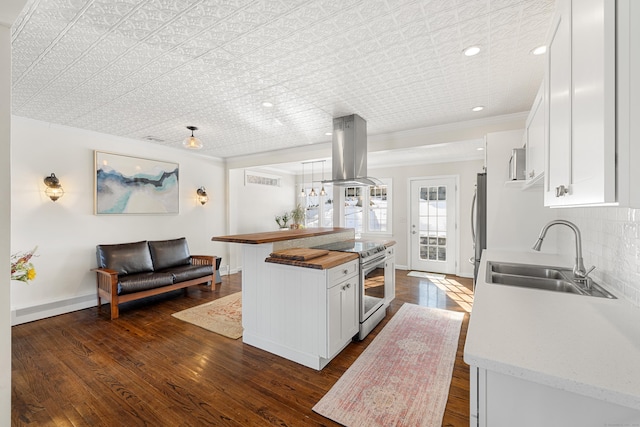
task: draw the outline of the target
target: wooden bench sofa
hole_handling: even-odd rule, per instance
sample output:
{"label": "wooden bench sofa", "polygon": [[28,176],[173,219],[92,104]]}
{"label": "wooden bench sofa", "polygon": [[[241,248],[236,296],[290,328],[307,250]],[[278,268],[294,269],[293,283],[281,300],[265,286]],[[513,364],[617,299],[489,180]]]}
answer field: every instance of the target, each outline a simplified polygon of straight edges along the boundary
{"label": "wooden bench sofa", "polygon": [[205,284],[209,286],[215,282],[216,256],[190,255],[186,239],[180,238],[171,240],[155,241],[144,241],[129,243],[106,245],[97,245],[96,250],[98,268],[93,269],[97,274],[98,309],[100,309],[103,297],[111,304],[111,320],[119,317],[119,304],[195,285]]}

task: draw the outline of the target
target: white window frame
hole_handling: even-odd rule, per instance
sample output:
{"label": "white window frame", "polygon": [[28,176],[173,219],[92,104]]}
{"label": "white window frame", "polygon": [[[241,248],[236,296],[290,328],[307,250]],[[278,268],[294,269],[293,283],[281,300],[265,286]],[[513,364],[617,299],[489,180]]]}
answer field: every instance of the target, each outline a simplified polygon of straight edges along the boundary
{"label": "white window frame", "polygon": [[[327,192],[327,196],[315,196],[318,198],[313,201],[317,201],[322,208],[319,211],[319,221],[318,225],[313,227],[331,227],[334,225],[325,220],[324,215],[324,205],[329,198],[333,198],[332,202],[334,211],[335,211],[335,198],[333,195],[338,187],[334,187],[329,184],[323,186]],[[309,194],[312,188],[315,188],[316,192],[319,193],[322,186],[320,183],[320,187],[310,184],[301,184],[296,197],[298,205],[299,203],[305,210],[305,214],[304,225],[305,227],[309,226],[307,219],[307,207],[309,206],[310,198]],[[301,196],[300,192],[304,185],[305,196]],[[335,219],[335,212],[334,214],[332,219]]]}
{"label": "white window frame", "polygon": [[[387,188],[387,209],[386,213],[387,219],[387,231],[373,231],[369,229],[369,217],[370,209],[363,209],[363,229],[360,233],[356,229],[356,236],[359,237],[363,235],[382,236],[391,236],[393,233],[392,227],[393,221],[393,193],[392,178],[384,178],[379,179]],[[339,224],[340,227],[345,227],[345,187],[334,187],[334,224]],[[369,206],[370,202],[370,187],[363,187],[363,206]],[[335,191],[339,188],[341,191]]]}

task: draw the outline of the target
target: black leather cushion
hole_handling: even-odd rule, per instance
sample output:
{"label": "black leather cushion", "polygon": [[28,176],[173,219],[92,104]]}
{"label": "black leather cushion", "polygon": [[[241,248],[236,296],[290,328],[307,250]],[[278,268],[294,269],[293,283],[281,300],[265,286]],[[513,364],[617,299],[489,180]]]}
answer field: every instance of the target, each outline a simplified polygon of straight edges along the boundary
{"label": "black leather cushion", "polygon": [[116,271],[120,274],[133,274],[153,271],[153,265],[148,245],[146,241],[139,242],[109,245],[97,245],[97,261],[100,268],[108,268]]}
{"label": "black leather cushion", "polygon": [[177,239],[160,241],[148,241],[154,268],[156,270],[160,270],[176,266],[185,265],[190,264],[190,255],[186,239],[185,237]]}
{"label": "black leather cushion", "polygon": [[164,286],[174,284],[174,277],[171,273],[163,272],[165,273],[157,272],[149,272],[147,273],[143,273],[127,275],[120,278],[118,285],[118,294],[126,294]]}
{"label": "black leather cushion", "polygon": [[163,271],[174,275],[176,283],[188,280],[194,279],[213,274],[213,266],[207,265],[185,265],[183,266],[178,266],[167,269]]}

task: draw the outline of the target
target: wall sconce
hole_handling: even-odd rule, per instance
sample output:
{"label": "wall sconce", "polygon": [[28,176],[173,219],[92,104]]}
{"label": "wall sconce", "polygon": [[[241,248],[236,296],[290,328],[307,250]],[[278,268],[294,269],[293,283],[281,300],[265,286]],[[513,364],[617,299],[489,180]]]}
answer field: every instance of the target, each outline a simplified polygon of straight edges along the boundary
{"label": "wall sconce", "polygon": [[197,189],[197,201],[204,205],[208,202],[209,199],[205,189],[204,187],[201,187]]}
{"label": "wall sconce", "polygon": [[51,200],[55,202],[64,195],[64,191],[60,184],[59,179],[52,172],[51,175],[44,178],[44,182],[47,187],[45,193]]}

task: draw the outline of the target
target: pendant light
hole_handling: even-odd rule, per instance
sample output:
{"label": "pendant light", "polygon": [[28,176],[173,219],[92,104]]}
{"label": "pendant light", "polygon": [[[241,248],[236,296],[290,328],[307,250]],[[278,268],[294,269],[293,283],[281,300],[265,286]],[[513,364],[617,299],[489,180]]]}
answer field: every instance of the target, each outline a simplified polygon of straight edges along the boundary
{"label": "pendant light", "polygon": [[325,160],[323,160],[322,163],[322,187],[320,192],[320,196],[326,196],[327,193],[326,192],[324,186],[324,168]]}
{"label": "pendant light", "polygon": [[204,146],[203,145],[202,141],[198,138],[194,136],[194,131],[199,129],[197,127],[193,126],[187,126],[186,128],[190,130],[191,130],[191,136],[186,138],[183,142],[183,145],[185,148],[197,150],[202,148]]}
{"label": "pendant light", "polygon": [[312,186],[311,191],[308,195],[314,197],[318,195],[317,194],[314,188],[314,163],[316,162],[312,162],[312,171],[311,184]]}
{"label": "pendant light", "polygon": [[301,188],[300,197],[304,197],[306,196],[305,191],[305,182],[304,184],[305,176],[305,164],[303,161],[302,166],[303,166],[302,183]]}

